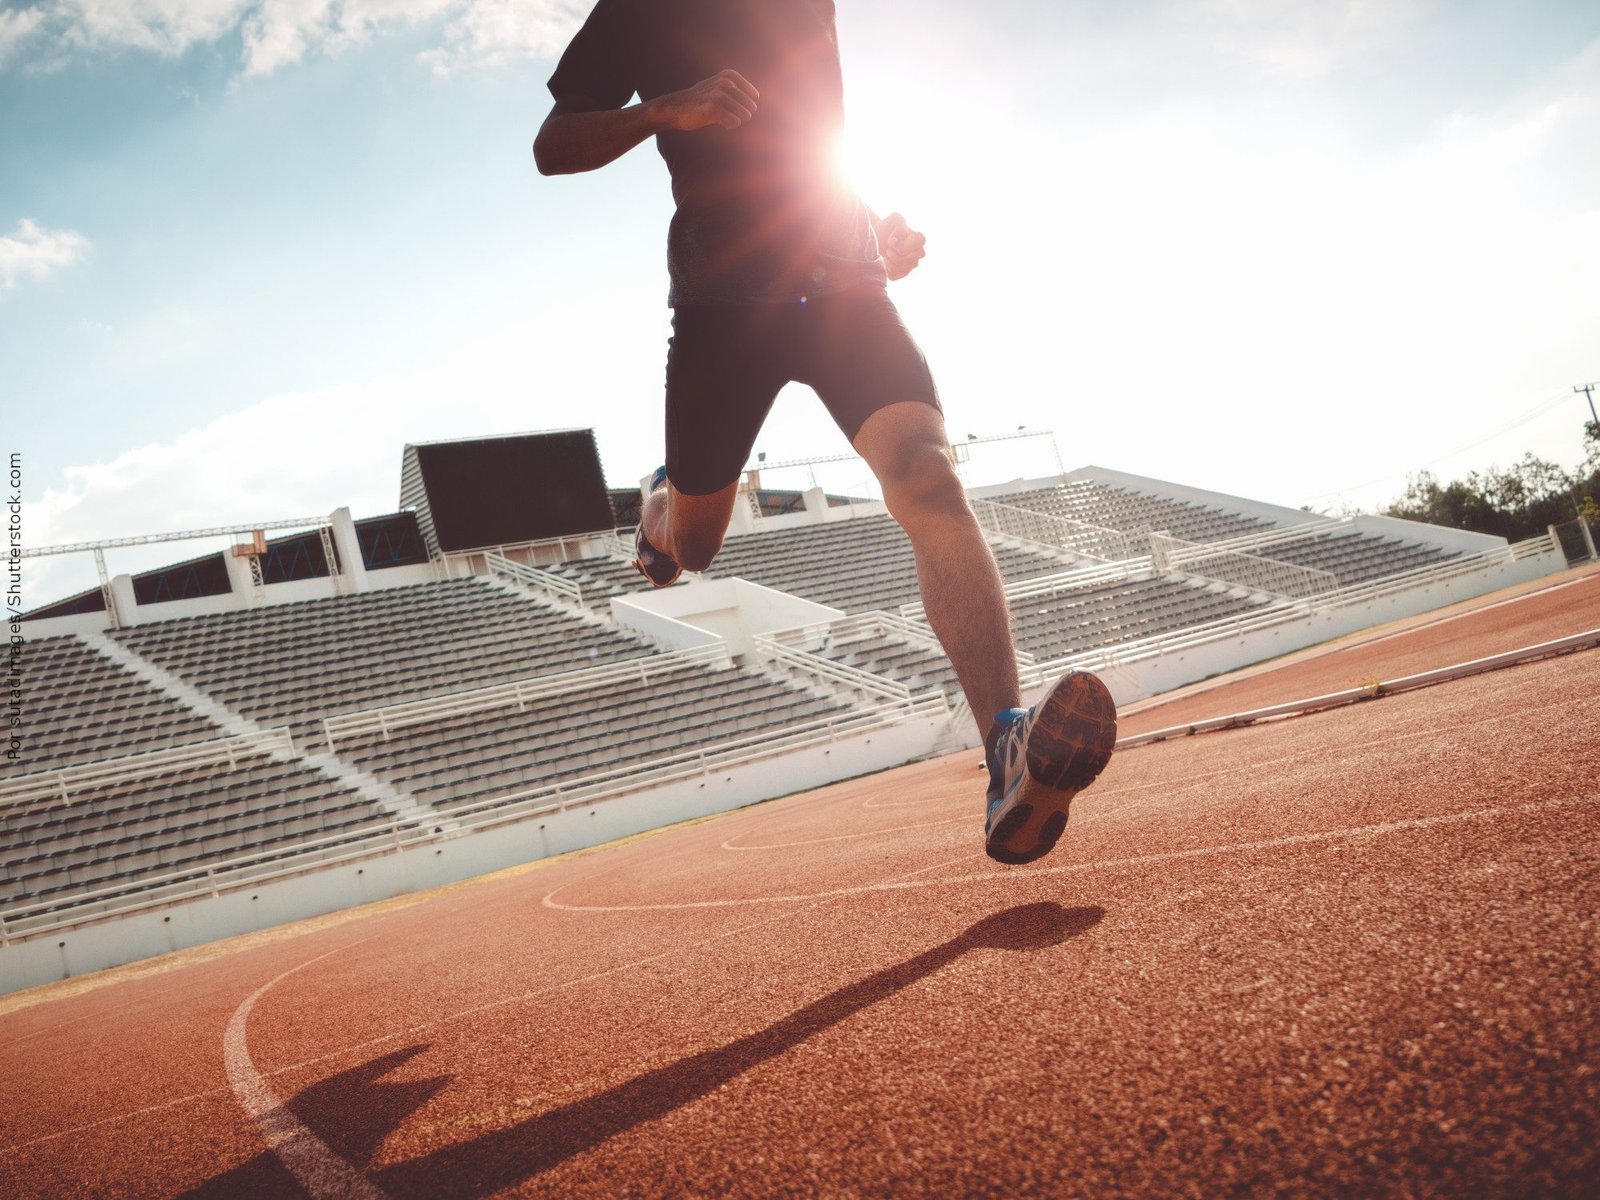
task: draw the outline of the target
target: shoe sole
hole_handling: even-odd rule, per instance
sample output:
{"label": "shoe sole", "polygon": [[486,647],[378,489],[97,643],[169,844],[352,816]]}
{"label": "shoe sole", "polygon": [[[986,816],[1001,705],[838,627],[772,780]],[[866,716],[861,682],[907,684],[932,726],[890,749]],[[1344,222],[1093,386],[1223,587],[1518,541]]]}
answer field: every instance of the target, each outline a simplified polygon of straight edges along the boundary
{"label": "shoe sole", "polygon": [[1026,770],[1011,806],[998,820],[986,840],[986,851],[990,858],[1007,865],[1021,865],[1034,861],[1052,850],[1067,825],[1071,800],[1099,776],[1110,759],[1116,740],[1116,709],[1109,692],[1096,675],[1074,672],[1064,677],[1038,706],[1026,747]]}
{"label": "shoe sole", "polygon": [[658,581],[643,564],[639,559],[635,558],[631,564],[652,586],[659,589],[669,587],[676,583],[682,575],[682,568],[677,569],[666,581]]}

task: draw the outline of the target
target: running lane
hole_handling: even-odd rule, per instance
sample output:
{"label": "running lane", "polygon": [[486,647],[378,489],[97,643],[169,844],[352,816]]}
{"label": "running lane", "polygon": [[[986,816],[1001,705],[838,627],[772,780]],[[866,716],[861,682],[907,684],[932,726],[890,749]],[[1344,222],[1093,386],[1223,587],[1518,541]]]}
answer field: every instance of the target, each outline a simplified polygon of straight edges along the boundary
{"label": "running lane", "polygon": [[1078,802],[1062,845],[1038,865],[1002,869],[981,855],[976,760],[970,755],[909,767],[451,890],[419,903],[0,1016],[0,1174],[16,1196],[126,1195],[649,1196],[1319,1194],[1586,1194],[1597,1175],[1597,906],[1600,900],[1600,749],[1582,733],[1600,697],[1600,654],[1590,651],[1318,715],[1126,751]]}
{"label": "running lane", "polygon": [[1181,689],[1175,697],[1139,704],[1121,719],[1119,732],[1127,736],[1351,689],[1551,641],[1600,628],[1600,572],[1558,578],[1556,585],[1530,593],[1485,597],[1471,607],[1461,606],[1443,616],[1397,623],[1390,632],[1372,631],[1329,647],[1307,651],[1265,668],[1257,667],[1190,689]]}

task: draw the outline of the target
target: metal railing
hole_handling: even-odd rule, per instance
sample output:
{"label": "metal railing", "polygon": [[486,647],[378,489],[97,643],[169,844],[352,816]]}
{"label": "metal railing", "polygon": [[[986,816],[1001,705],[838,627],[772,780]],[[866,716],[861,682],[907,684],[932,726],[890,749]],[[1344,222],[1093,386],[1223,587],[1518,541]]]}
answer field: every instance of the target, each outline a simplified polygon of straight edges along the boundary
{"label": "metal railing", "polygon": [[1286,526],[1273,526],[1263,530],[1200,544],[1212,550],[1252,553],[1277,544],[1311,538],[1353,536],[1357,533],[1355,519],[1348,517],[1336,519],[1321,518]]}
{"label": "metal railing", "polygon": [[627,559],[631,562],[635,556],[636,550],[634,539],[637,527],[619,527],[611,530],[608,538],[602,540],[602,549],[609,554]]}
{"label": "metal railing", "polygon": [[1328,571],[1301,566],[1265,556],[1188,541],[1165,533],[1151,533],[1149,537],[1152,567],[1161,572],[1178,572],[1286,598],[1306,599],[1337,590],[1340,585],[1337,576]]}
{"label": "metal railing", "polygon": [[423,818],[394,819],[362,832],[298,841],[292,849],[270,850],[88,891],[60,899],[14,906],[0,913],[0,946],[16,936],[32,935],[266,882],[459,836],[501,824],[607,801],[646,789],[714,773],[919,719],[941,717],[949,712],[943,694],[931,692],[773,731],[768,731],[708,747],[588,775],[571,784],[551,784],[432,810]]}
{"label": "metal railing", "polygon": [[1505,547],[1429,565],[1383,579],[1341,588],[1315,597],[1313,601],[1283,600],[1250,612],[1163,634],[1061,657],[1038,664],[1049,675],[1069,669],[1110,669],[1215,641],[1228,639],[1320,612],[1368,602],[1467,575],[1498,565],[1558,552],[1553,540],[1546,535]]}
{"label": "metal railing", "polygon": [[[1082,568],[1005,584],[1004,591],[1008,604],[1057,595],[1066,592],[1139,578],[1148,578],[1151,574],[1151,565],[1148,556],[1106,565]],[[925,631],[927,636],[933,637],[931,628],[927,626],[925,608],[921,601],[899,605],[897,612],[902,621]]]}
{"label": "metal railing", "polygon": [[969,501],[981,527],[987,533],[1002,536],[1034,545],[1049,551],[1105,562],[1115,562],[1137,557],[1147,552],[1143,543],[1144,531],[1122,531],[982,498],[970,498]]}
{"label": "metal railing", "polygon": [[321,724],[330,750],[335,748],[337,739],[377,735],[386,741],[395,730],[497,708],[515,707],[525,711],[530,701],[637,680],[646,684],[652,676],[701,666],[719,670],[733,666],[726,643],[628,659],[577,671],[530,677],[506,683],[326,717]]}
{"label": "metal railing", "polygon": [[281,727],[259,733],[228,737],[27,775],[0,784],[0,807],[11,808],[33,801],[66,802],[76,793],[102,784],[132,781],[155,775],[225,763],[229,769],[235,768],[240,760],[274,754],[293,755],[295,750],[289,728]]}
{"label": "metal railing", "polygon": [[588,604],[580,584],[540,568],[516,562],[497,553],[490,552],[484,555],[486,567],[492,576],[501,577],[545,593],[559,600],[586,608]]}
{"label": "metal railing", "polygon": [[896,681],[825,657],[784,641],[782,634],[756,634],[752,640],[757,652],[769,659],[802,673],[870,695],[893,700],[907,700],[911,694],[910,688]]}

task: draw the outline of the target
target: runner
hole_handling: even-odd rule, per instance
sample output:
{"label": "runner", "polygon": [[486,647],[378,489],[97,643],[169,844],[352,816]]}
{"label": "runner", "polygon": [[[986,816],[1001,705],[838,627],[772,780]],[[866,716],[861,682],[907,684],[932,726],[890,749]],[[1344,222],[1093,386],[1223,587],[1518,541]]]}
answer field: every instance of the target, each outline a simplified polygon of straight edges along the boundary
{"label": "runner", "polygon": [[710,565],[726,534],[744,465],[776,396],[789,381],[810,385],[879,481],[887,507],[911,540],[926,615],[953,665],[983,737],[989,768],[985,850],[1001,863],[1026,863],[1050,851],[1064,829],[1071,798],[1102,771],[1115,741],[1115,708],[1104,685],[1091,674],[1069,673],[1033,709],[1022,709],[1007,603],[996,562],[956,476],[936,388],[923,355],[887,295],[886,282],[906,276],[924,256],[925,240],[898,214],[878,218],[838,175],[833,154],[843,126],[842,83],[832,0],[600,0],[563,55],[548,85],[555,102],[533,145],[537,166],[544,175],[594,171],[653,136],[670,172],[676,209],[668,234],[669,304],[674,310],[666,383],[666,464],[655,473],[636,537],[637,567],[658,587]]}

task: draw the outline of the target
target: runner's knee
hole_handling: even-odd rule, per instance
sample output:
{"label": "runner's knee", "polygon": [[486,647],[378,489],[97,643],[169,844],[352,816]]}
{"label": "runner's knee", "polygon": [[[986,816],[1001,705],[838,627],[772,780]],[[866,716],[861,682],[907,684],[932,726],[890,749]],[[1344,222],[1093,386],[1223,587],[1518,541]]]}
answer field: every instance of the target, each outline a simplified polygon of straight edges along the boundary
{"label": "runner's knee", "polygon": [[945,445],[930,441],[916,441],[894,454],[881,471],[880,480],[886,503],[891,513],[903,525],[928,517],[946,516],[965,511],[967,507],[963,488]]}

